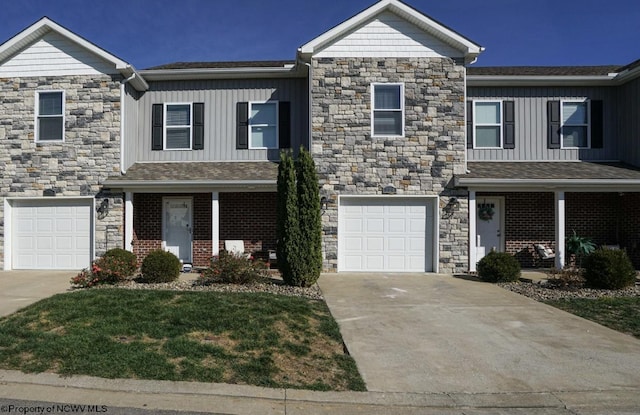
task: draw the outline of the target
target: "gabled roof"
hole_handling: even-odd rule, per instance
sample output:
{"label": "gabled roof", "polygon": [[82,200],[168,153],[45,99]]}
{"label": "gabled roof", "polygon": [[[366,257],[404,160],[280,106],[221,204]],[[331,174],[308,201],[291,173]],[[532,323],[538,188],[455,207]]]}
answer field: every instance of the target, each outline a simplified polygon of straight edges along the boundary
{"label": "gabled roof", "polygon": [[68,39],[81,47],[98,56],[105,61],[113,65],[114,68],[127,78],[135,75],[130,82],[137,90],[145,90],[149,87],[144,80],[137,73],[133,66],[82,37],[74,33],[45,16],[19,33],[0,45],[0,62],[4,61],[52,31]]}
{"label": "gabled roof", "polygon": [[342,36],[383,12],[389,11],[408,21],[433,36],[463,53],[467,63],[474,61],[484,48],[432,18],[398,0],[382,0],[303,45],[298,50],[300,54],[308,56],[316,53]]}

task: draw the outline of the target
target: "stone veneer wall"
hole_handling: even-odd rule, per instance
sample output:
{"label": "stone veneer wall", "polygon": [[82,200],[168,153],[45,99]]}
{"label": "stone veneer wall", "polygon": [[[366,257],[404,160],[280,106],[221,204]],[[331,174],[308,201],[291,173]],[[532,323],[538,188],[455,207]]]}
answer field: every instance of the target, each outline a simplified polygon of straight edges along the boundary
{"label": "stone veneer wall", "polygon": [[[95,214],[95,239],[96,255],[102,254],[105,250],[123,245],[123,199],[121,193],[113,193],[103,190],[101,184],[108,176],[120,174],[120,76],[97,75],[91,76],[38,77],[0,79],[0,166],[3,170],[0,185],[0,197],[42,197],[45,189],[54,189],[57,197],[80,196],[93,196],[97,206],[106,198],[111,206],[109,212],[104,218]],[[35,95],[36,90],[65,90],[65,139],[63,143],[35,143],[34,134],[35,112]],[[4,266],[4,205],[0,203],[0,267]]]}
{"label": "stone veneer wall", "polygon": [[[337,255],[338,195],[380,195],[385,186],[394,185],[398,195],[440,195],[439,255],[441,272],[459,272],[468,269],[468,200],[466,191],[454,190],[452,184],[454,174],[464,174],[465,140],[464,67],[447,58],[404,59],[349,58],[313,58],[312,63],[313,78],[312,95],[312,151],[318,170],[322,195],[329,197],[332,202],[323,216],[323,242],[324,268],[329,271],[337,270]],[[371,84],[375,82],[403,82],[405,90],[405,137],[371,137]],[[459,209],[452,214],[445,214],[442,209],[453,195],[461,201]]]}

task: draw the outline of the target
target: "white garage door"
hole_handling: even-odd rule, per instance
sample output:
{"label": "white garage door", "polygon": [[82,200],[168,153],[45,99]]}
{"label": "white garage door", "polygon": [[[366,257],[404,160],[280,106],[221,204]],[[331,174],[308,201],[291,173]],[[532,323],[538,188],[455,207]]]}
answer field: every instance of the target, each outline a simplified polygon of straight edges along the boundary
{"label": "white garage door", "polygon": [[81,269],[89,266],[91,251],[91,200],[66,200],[41,199],[26,201],[12,201],[12,269]]}
{"label": "white garage door", "polygon": [[405,272],[424,272],[433,270],[433,199],[420,199],[389,197],[377,198],[341,198],[339,210],[338,249],[338,266],[340,271],[382,271]]}

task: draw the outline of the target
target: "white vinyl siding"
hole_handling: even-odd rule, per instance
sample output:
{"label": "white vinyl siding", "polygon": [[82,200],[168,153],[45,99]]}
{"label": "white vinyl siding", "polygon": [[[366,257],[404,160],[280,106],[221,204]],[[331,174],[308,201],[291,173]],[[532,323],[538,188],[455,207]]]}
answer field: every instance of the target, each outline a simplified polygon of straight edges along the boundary
{"label": "white vinyl siding", "polygon": [[314,55],[316,58],[331,57],[408,57],[422,58],[429,57],[462,57],[463,54],[420,28],[391,12],[383,12],[352,31],[337,39],[325,48]]}
{"label": "white vinyl siding", "polygon": [[65,103],[65,96],[64,91],[38,91],[36,94],[36,110],[35,108],[36,118],[35,136],[37,142],[55,142],[64,141],[64,129],[65,119],[64,115]]}
{"label": "white vinyl siding", "polygon": [[388,84],[371,84],[372,97],[372,101],[371,105],[372,109],[372,136],[404,136],[404,88],[403,84],[388,83]]}
{"label": "white vinyl siding", "polygon": [[474,101],[474,114],[473,118],[474,122],[474,148],[502,148],[502,101]]}
{"label": "white vinyl siding", "polygon": [[104,74],[114,74],[119,73],[113,65],[61,35],[55,32],[49,32],[37,41],[5,61],[0,66],[0,78],[19,77],[21,78],[39,76],[95,75]]}
{"label": "white vinyl siding", "polygon": [[590,113],[588,101],[561,101],[561,115],[562,125],[561,129],[562,143],[562,148],[590,148]]}
{"label": "white vinyl siding", "polygon": [[174,104],[165,104],[165,111],[164,118],[165,122],[164,131],[164,150],[188,150],[192,148],[192,104],[188,103],[176,103]]}
{"label": "white vinyl siding", "polygon": [[278,149],[278,102],[249,102],[249,149]]}

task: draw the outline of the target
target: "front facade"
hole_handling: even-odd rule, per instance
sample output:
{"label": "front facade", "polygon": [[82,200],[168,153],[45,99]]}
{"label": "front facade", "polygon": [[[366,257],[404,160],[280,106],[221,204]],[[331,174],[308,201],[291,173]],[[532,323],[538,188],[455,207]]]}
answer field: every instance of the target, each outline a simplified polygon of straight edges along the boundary
{"label": "front facade", "polygon": [[0,161],[4,168],[0,191],[0,260],[4,269],[80,269],[111,247],[121,247],[135,252],[140,260],[153,249],[166,249],[186,263],[205,267],[229,240],[242,240],[246,249],[260,258],[276,248],[277,167],[281,150],[309,148],[317,166],[322,204],[324,269],[330,272],[462,272],[475,269],[476,262],[492,249],[513,253],[525,267],[534,264],[533,244],[544,244],[556,250],[556,266],[565,264],[564,239],[574,232],[593,238],[600,245],[614,245],[625,249],[640,268],[640,172],[639,127],[640,63],[625,67],[483,68],[472,65],[483,49],[472,41],[401,2],[383,0],[300,47],[294,61],[244,62],[199,62],[171,64],[140,71],[45,17],[0,46]]}

